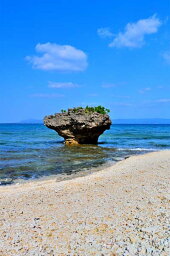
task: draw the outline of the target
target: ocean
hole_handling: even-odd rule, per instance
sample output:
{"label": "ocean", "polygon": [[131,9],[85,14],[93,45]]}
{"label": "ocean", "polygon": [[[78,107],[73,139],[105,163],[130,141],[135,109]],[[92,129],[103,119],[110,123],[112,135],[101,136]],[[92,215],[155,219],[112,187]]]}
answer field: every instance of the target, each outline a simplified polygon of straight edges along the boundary
{"label": "ocean", "polygon": [[47,178],[54,176],[60,180],[69,178],[73,176],[81,176],[91,172],[100,170],[114,163],[132,155],[142,154],[147,152],[170,149],[170,125],[112,125],[110,129],[100,136],[98,145],[65,146],[63,143],[63,139],[54,131],[47,128],[42,124],[0,124],[0,180],[5,179],[10,179],[11,183],[15,183],[27,181],[34,179]]}

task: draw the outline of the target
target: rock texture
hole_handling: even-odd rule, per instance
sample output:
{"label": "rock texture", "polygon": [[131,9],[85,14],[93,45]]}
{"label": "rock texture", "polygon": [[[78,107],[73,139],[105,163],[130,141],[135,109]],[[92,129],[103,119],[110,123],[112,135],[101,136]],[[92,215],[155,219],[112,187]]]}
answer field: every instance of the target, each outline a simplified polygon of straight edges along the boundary
{"label": "rock texture", "polygon": [[44,119],[44,124],[49,128],[54,130],[61,136],[65,139],[65,143],[69,145],[72,144],[96,144],[98,141],[98,137],[106,130],[110,128],[111,122],[110,117],[106,114],[101,114],[96,112],[88,113],[85,112],[83,108],[77,111],[74,111],[74,109],[69,109],[68,112],[64,113],[60,113],[53,115],[46,116]]}

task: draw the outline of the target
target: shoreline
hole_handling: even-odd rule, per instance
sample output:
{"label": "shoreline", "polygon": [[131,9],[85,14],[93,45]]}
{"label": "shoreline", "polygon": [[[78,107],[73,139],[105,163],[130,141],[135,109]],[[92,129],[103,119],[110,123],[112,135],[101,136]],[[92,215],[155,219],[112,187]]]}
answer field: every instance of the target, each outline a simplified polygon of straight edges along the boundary
{"label": "shoreline", "polygon": [[[93,167],[90,171],[88,170],[86,174],[80,174],[80,171],[77,175],[76,177],[76,174],[67,175],[71,177],[67,179],[64,178],[60,180],[56,178],[59,176],[63,177],[66,174],[62,175],[64,174],[59,175],[59,174],[47,176],[43,176],[43,177],[36,179],[29,180],[18,183],[14,183],[7,185],[1,185],[0,188],[0,192],[4,189],[10,190],[10,188],[18,188],[22,187],[23,188],[28,186],[29,187],[33,185],[37,185],[38,186],[54,183],[59,184],[73,182],[77,180],[78,180],[80,183],[82,178],[82,183],[84,178],[90,179],[90,177],[95,178],[95,176],[101,175],[105,173],[106,174],[111,171],[113,170],[114,171],[118,166],[118,168],[122,165],[127,162],[127,159],[132,159],[148,156],[146,155],[151,155],[152,157],[152,154],[166,152],[170,154],[170,150],[163,150],[159,151],[153,151],[136,155],[131,155],[121,160],[118,160],[118,161],[111,164],[106,163],[104,164],[100,167]],[[120,170],[121,169],[117,170],[118,174],[120,174]],[[128,173],[127,169],[126,172]]]}
{"label": "shoreline", "polygon": [[112,166],[100,171],[84,176],[58,182],[54,179],[39,181],[33,181],[17,185],[3,186],[0,187],[0,214],[1,218],[0,223],[0,252],[2,256],[21,255],[83,255],[112,255],[120,256],[127,251],[127,255],[134,255],[139,251],[138,255],[168,255],[168,212],[169,203],[170,199],[168,194],[170,173],[170,150],[155,152],[130,157],[124,160],[118,162]]}
{"label": "shoreline", "polygon": [[[166,149],[161,150],[147,149],[140,149],[138,148],[131,151],[139,150],[139,152],[142,152],[134,155],[133,154],[128,156],[122,157],[117,157],[121,159],[116,161],[114,160],[110,160],[106,162],[100,166],[94,167],[89,168],[91,169],[85,169],[87,170],[80,171],[67,175],[66,173],[50,175],[41,176],[41,177],[34,179],[30,179],[26,180],[19,178],[15,179],[14,182],[5,184],[0,184],[0,189],[1,187],[14,186],[18,186],[18,185],[30,183],[35,182],[41,182],[45,181],[52,180],[56,179],[56,182],[58,182],[75,179],[79,177],[84,177],[101,171],[109,168],[113,166],[119,162],[121,162],[126,159],[133,156],[138,156],[148,154],[153,152],[166,151],[168,150]],[[4,179],[1,180],[5,180],[8,182],[8,178]],[[145,150],[145,152],[143,152],[141,151]],[[121,149],[117,150],[119,151],[120,150],[121,152]]]}
{"label": "shoreline", "polygon": [[85,177],[94,173],[96,173],[109,168],[122,161],[126,159],[120,159],[122,160],[114,161],[110,161],[105,163],[100,166],[96,167],[93,167],[90,169],[85,170],[74,173],[68,175],[65,173],[61,174],[49,175],[50,176],[46,175],[35,179],[31,179],[25,180],[17,178],[14,182],[10,184],[0,185],[0,189],[3,187],[9,187],[22,185],[27,184],[43,182],[56,180],[55,181],[58,183],[62,182],[63,181],[68,181],[73,180],[77,178]]}

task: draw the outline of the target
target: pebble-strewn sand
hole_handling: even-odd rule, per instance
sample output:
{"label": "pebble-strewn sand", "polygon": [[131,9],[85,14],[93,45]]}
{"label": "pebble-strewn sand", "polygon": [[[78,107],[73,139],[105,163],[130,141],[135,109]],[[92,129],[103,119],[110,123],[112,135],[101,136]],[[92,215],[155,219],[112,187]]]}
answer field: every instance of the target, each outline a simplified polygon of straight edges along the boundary
{"label": "pebble-strewn sand", "polygon": [[163,151],[139,156],[134,156],[120,162],[106,170],[87,176],[67,181],[57,182],[53,179],[47,181],[35,182],[19,185],[0,187],[0,256],[34,256],[58,255],[67,256],[87,256],[91,255],[104,256],[109,255],[116,256],[133,256],[137,255],[150,256],[170,256],[170,233],[168,229],[170,225],[170,220],[168,216],[170,212],[170,188],[169,184],[170,178],[170,151]]}

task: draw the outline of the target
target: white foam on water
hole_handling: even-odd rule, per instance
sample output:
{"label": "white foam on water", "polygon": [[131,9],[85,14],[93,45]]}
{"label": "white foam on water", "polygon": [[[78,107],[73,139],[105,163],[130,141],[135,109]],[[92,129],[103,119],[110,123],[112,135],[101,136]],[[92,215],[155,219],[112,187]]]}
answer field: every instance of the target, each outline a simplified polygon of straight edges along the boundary
{"label": "white foam on water", "polygon": [[127,151],[125,150],[130,151],[157,151],[157,150],[153,148],[147,149],[149,148],[120,148],[116,150],[121,151]]}

